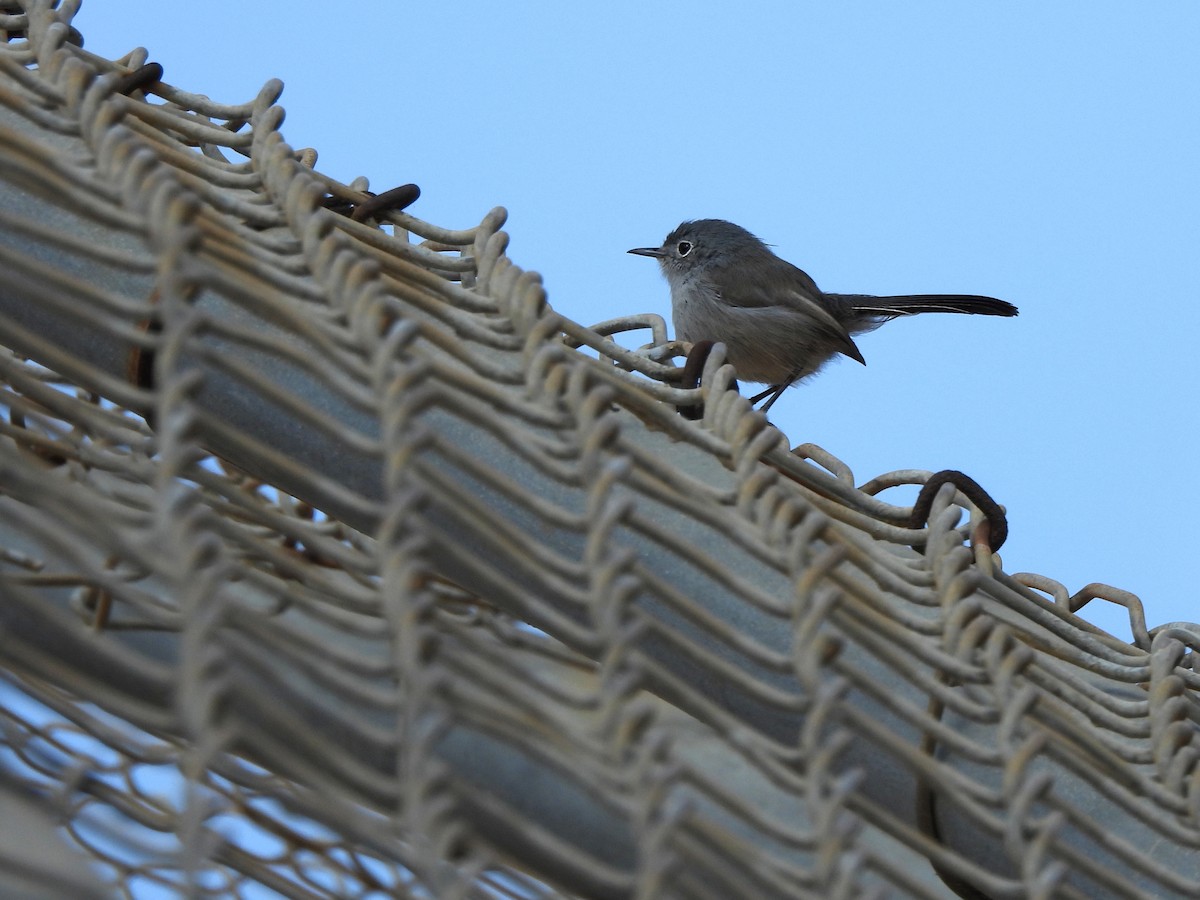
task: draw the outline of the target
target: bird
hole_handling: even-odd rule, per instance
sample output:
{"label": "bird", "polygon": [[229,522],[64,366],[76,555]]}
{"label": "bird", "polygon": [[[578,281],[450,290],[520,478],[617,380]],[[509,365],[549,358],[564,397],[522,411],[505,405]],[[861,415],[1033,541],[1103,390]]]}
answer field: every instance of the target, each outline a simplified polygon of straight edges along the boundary
{"label": "bird", "polygon": [[704,340],[724,343],[728,358],[741,380],[770,386],[751,399],[752,406],[765,399],[761,411],[766,412],[788,387],[812,375],[839,353],[866,365],[853,336],[872,330],[895,318],[930,312],[941,312],[1011,317],[1019,313],[1013,304],[986,295],[930,294],[883,296],[823,292],[806,272],[775,254],[764,242],[742,226],[718,218],[684,221],[668,235],[660,247],[631,248],[628,253],[657,259],[670,288],[673,320],[678,339],[693,343]]}

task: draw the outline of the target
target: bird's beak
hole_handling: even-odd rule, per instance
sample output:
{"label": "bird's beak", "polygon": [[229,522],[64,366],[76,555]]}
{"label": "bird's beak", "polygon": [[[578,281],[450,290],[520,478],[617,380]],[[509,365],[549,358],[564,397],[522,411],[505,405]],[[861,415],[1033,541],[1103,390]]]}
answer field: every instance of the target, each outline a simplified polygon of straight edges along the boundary
{"label": "bird's beak", "polygon": [[660,248],[636,248],[626,251],[630,254],[638,255],[660,259],[664,257],[664,251]]}

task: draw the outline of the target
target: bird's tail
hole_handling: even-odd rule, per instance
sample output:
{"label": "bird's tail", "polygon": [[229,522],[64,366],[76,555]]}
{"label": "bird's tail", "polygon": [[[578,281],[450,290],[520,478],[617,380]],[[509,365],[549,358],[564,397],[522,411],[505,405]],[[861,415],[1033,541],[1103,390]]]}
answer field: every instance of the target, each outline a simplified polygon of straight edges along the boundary
{"label": "bird's tail", "polygon": [[895,317],[934,312],[987,315],[1010,317],[1018,315],[1018,309],[1009,302],[989,297],[970,295],[937,295],[933,294],[890,296],[855,295],[843,294],[825,294],[832,300],[860,315],[885,321]]}

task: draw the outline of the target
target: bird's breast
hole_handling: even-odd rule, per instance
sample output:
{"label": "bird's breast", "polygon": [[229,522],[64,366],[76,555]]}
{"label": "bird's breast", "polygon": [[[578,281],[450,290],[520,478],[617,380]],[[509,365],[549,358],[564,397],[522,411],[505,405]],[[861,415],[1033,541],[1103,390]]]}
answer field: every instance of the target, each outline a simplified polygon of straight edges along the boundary
{"label": "bird's breast", "polygon": [[811,374],[839,350],[823,335],[803,309],[784,305],[760,306],[736,306],[723,301],[718,291],[682,283],[672,294],[673,319],[677,338],[692,343],[705,339],[725,343],[728,362],[733,363],[741,380],[770,384],[784,383]]}

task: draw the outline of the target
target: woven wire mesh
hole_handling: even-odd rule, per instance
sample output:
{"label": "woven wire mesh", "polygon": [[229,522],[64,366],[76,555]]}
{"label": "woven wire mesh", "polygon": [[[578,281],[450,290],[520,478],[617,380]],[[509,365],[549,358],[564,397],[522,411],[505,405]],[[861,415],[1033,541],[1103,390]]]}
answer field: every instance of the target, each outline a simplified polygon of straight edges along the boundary
{"label": "woven wire mesh", "polygon": [[[0,10],[0,344],[0,675],[0,801],[37,841],[0,838],[7,885],[52,896],[171,891],[199,896],[725,897],[948,896],[1038,897],[1197,896],[1196,629],[1183,623],[1148,631],[1136,597],[1099,584],[1074,593],[1041,576],[1006,574],[977,529],[984,516],[964,495],[943,487],[924,521],[879,496],[931,473],[898,471],[860,485],[836,457],[811,444],[796,448],[737,394],[718,348],[690,387],[658,317],[637,315],[587,329],[553,312],[536,277],[506,258],[503,209],[460,231],[437,227],[324,176],[280,137],[277,81],[243,105],[222,105],[149,76],[143,50],[112,62],[87,53],[68,26],[76,5],[5,1]],[[1071,614],[1097,596],[1129,606],[1134,645],[1119,641]]]}

